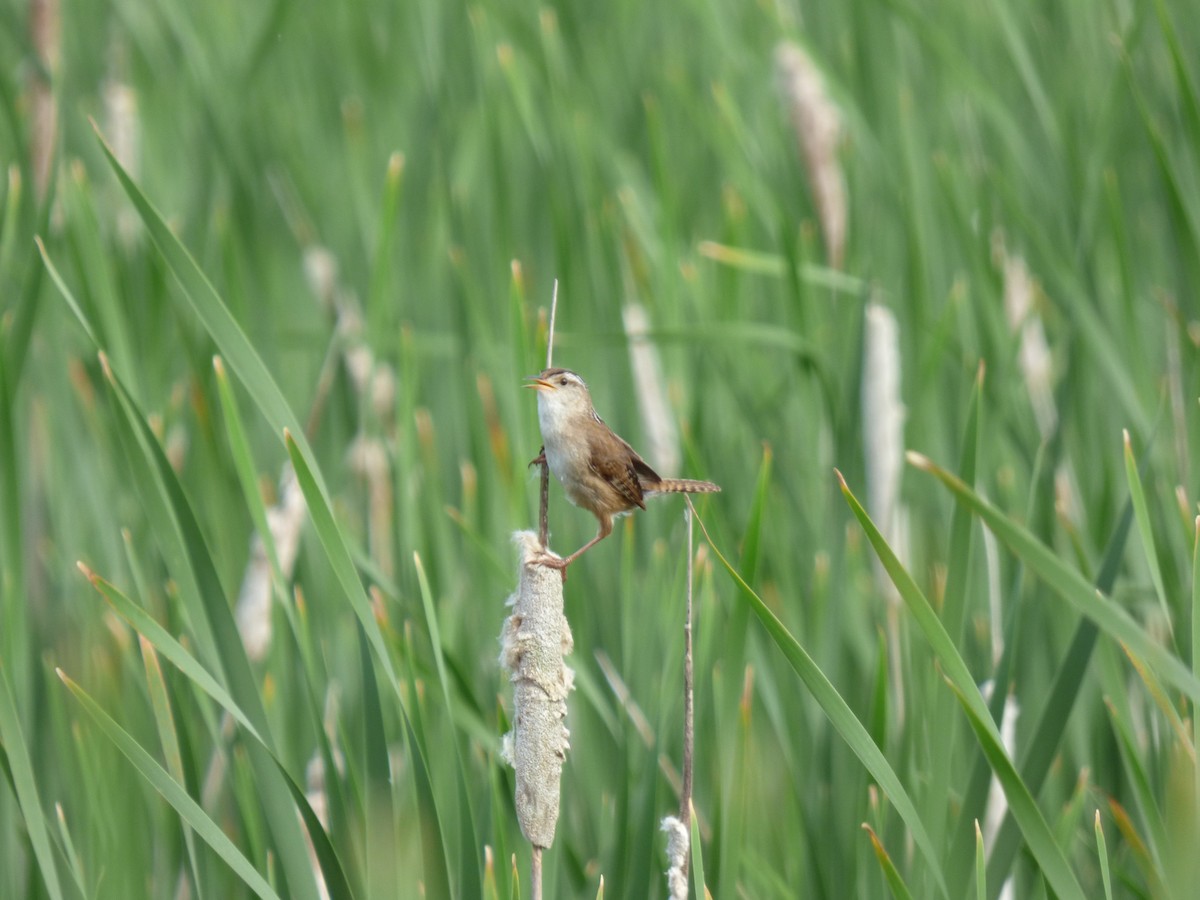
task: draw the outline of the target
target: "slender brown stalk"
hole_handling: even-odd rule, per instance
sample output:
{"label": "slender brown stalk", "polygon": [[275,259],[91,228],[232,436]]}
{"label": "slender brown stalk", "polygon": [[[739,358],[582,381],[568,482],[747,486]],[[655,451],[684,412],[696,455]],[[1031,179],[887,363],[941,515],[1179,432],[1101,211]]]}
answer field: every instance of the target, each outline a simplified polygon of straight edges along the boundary
{"label": "slender brown stalk", "polygon": [[542,848],[535,845],[532,849],[531,870],[531,900],[542,900]]}
{"label": "slender brown stalk", "polygon": [[688,496],[684,519],[687,523],[687,573],[684,663],[684,718],[683,757],[679,812],[677,816],[667,816],[660,825],[668,836],[667,845],[668,869],[666,873],[669,895],[674,900],[686,900],[690,889],[688,881],[694,759],[694,675],[692,630],[693,608],[693,521],[696,513]]}
{"label": "slender brown stalk", "polygon": [[[538,534],[540,544],[543,549],[548,549],[548,525],[549,469],[545,458],[543,446],[541,453],[539,528]],[[547,370],[552,367],[553,350],[558,294],[558,280],[555,278],[553,290],[548,329],[546,366]]]}
{"label": "slender brown stalk", "polygon": [[548,508],[549,486],[549,473],[548,464],[545,460],[543,451],[540,466],[541,470],[540,477],[540,498],[539,529],[538,533],[540,546],[545,550],[548,546]]}
{"label": "slender brown stalk", "polygon": [[[694,678],[693,655],[693,559],[693,506],[688,496],[685,514],[687,533],[686,617],[684,629],[685,638],[683,768],[679,818],[685,828],[690,829],[692,798],[694,758]],[[685,857],[682,870],[685,879],[688,871],[688,861]]]}

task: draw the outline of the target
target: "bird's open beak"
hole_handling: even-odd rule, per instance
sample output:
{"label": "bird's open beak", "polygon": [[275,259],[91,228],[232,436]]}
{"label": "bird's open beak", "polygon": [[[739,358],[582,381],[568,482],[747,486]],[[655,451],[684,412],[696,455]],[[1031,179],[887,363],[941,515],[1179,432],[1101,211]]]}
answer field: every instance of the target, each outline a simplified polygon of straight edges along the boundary
{"label": "bird's open beak", "polygon": [[529,376],[527,379],[528,383],[523,386],[536,390],[553,390],[556,386],[551,382],[536,376]]}

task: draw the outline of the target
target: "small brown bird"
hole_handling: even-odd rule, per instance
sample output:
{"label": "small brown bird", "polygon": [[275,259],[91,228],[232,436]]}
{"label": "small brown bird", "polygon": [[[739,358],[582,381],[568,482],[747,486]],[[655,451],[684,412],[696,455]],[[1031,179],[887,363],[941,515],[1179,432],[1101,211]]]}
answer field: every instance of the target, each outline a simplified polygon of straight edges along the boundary
{"label": "small brown bird", "polygon": [[534,462],[545,460],[550,470],[561,483],[569,500],[575,505],[591,512],[599,521],[599,531],[596,537],[565,558],[549,557],[544,564],[565,571],[571,562],[611,533],[613,519],[636,508],[645,509],[644,498],[663,493],[707,493],[721,491],[719,485],[706,481],[662,478],[623,440],[612,431],[596,413],[586,384],[575,372],[561,368],[548,368],[532,379],[526,386],[538,391],[538,416],[544,444],[543,453]]}

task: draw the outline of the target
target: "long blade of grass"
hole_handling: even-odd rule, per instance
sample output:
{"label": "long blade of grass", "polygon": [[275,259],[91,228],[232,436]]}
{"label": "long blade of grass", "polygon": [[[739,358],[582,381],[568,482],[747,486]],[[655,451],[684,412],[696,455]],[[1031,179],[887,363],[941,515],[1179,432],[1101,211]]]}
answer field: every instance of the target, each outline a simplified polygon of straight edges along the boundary
{"label": "long blade of grass", "polygon": [[359,621],[377,661],[387,676],[397,699],[396,707],[404,721],[421,819],[421,841],[424,853],[426,889],[430,896],[449,896],[449,868],[443,831],[429,775],[424,746],[418,739],[402,700],[403,693],[381,631],[354,565],[344,537],[299,446],[291,434],[286,433],[285,442],[314,526],[335,576]]}
{"label": "long blade of grass", "polygon": [[877,860],[884,874],[885,880],[895,900],[912,900],[913,896],[884,846],[876,833],[869,825],[864,823],[862,827],[867,833]]}
{"label": "long blade of grass", "polygon": [[[118,161],[104,137],[93,123],[100,146],[123,189],[137,210],[153,241],[177,280],[191,309],[197,316],[276,433],[289,431],[308,459],[316,458],[307,441],[301,424],[261,358],[194,259]],[[326,488],[318,473],[315,477],[323,493]]]}
{"label": "long blade of grass", "polygon": [[[176,726],[170,703],[166,684],[158,658],[150,641],[139,633],[139,644],[143,660],[148,691],[159,737],[159,741],[169,774],[180,785],[186,784],[184,768]],[[204,893],[201,872],[197,859],[194,832],[185,823],[183,833],[192,880],[196,893],[202,900]]]}
{"label": "long blade of grass", "polygon": [[360,625],[358,629],[359,645],[359,660],[362,694],[366,790],[364,805],[367,827],[366,842],[366,888],[368,897],[393,895],[398,887],[395,859],[391,849],[395,840],[395,813],[393,804],[391,764],[380,697],[367,637]]}
{"label": "long blade of grass", "polygon": [[162,544],[174,547],[173,556],[180,566],[177,576],[186,583],[189,574],[194,593],[184,592],[193,625],[204,624],[212,640],[213,653],[233,697],[255,727],[262,741],[249,742],[247,755],[255,774],[255,791],[263,809],[291,890],[307,900],[317,900],[317,890],[287,780],[277,768],[272,740],[263,703],[229,605],[197,521],[176,474],[132,398],[103,358],[107,377],[121,412],[117,434],[130,464],[147,476],[135,480]]}
{"label": "long blade of grass", "polygon": [[26,831],[46,890],[53,900],[62,900],[63,894],[58,872],[51,846],[32,761],[25,740],[5,667],[0,664],[0,738]]}
{"label": "long blade of grass", "polygon": [[[697,245],[700,255],[727,266],[752,273],[781,277],[787,272],[788,265],[786,260],[778,255],[731,246],[706,240]],[[863,280],[826,267],[807,264],[800,267],[801,278],[810,285],[856,296],[861,296],[866,286]]]}
{"label": "long blade of grass", "polygon": [[392,661],[368,597],[353,563],[347,543],[328,503],[320,488],[318,478],[308,462],[296,437],[289,431],[283,437],[316,531],[337,580],[365,632],[377,660],[388,677],[389,683],[399,696],[399,685]]}
{"label": "long blade of grass", "polygon": [[761,598],[743,579],[712,540],[702,519],[695,517],[715,555],[738,586],[769,635],[820,706],[832,725],[879,785],[912,833],[913,839],[933,874],[941,895],[948,896],[938,854],[916,809],[902,783],[862,723],[815,662]]}
{"label": "long blade of grass", "polygon": [[1004,749],[1000,733],[967,666],[934,610],[841,477],[839,472],[843,494],[871,543],[877,555],[924,635],[962,706],[968,709],[968,718],[993,771],[1001,783],[1010,807],[1039,866],[1060,897],[1084,897],[1082,892],[1050,828]]}
{"label": "long blade of grass", "polygon": [[391,279],[393,254],[392,245],[395,233],[405,160],[403,154],[396,152],[389,157],[382,194],[374,257],[367,296],[366,315],[369,333],[377,335],[385,333],[395,325],[389,318],[389,314],[394,308]]}
{"label": "long blade of grass", "polygon": [[[459,870],[463,877],[463,882],[460,887],[464,896],[478,896],[481,888],[477,861],[480,857],[475,842],[475,818],[471,803],[462,751],[456,730],[451,735],[456,764],[455,769],[460,807],[460,857],[462,861]],[[437,613],[429,583],[419,554],[414,553],[414,562],[425,615],[447,716],[452,723],[455,719],[451,691],[451,684],[446,665]]]}
{"label": "long blade of grass", "polygon": [[[261,747],[274,763],[305,820],[330,896],[348,898],[353,896],[344,869],[325,832],[305,796],[273,749],[266,742],[250,719],[229,694],[197,660],[154,619],[115,586],[80,563],[79,568],[97,590],[126,622],[138,632],[140,638],[164,656],[195,684],[215,701],[246,730],[247,735]],[[164,740],[164,750],[170,766],[172,756],[168,744]],[[182,781],[182,766],[179,772],[171,771],[177,780]]]}
{"label": "long blade of grass", "polygon": [[743,578],[748,582],[754,581],[759,558],[761,531],[765,513],[767,499],[770,494],[770,487],[772,464],[772,453],[769,446],[764,446],[762,459],[744,534],[741,565]]}
{"label": "long blade of grass", "polygon": [[265,879],[222,830],[187,792],[140,744],[101,708],[86,691],[58,668],[58,676],[104,733],[166,801],[177,810],[183,819],[230,867],[254,893],[266,900],[279,900],[279,896]]}
{"label": "long blade of grass", "polygon": [[703,855],[702,840],[698,818],[693,805],[691,809],[690,822],[690,842],[689,846],[691,858],[691,876],[696,888],[696,897],[709,897],[707,888]]}
{"label": "long blade of grass", "polygon": [[[1191,604],[1191,619],[1192,623],[1191,646],[1192,672],[1200,678],[1200,516],[1194,520],[1194,530],[1192,565]],[[1192,703],[1193,745],[1200,753],[1200,705]],[[1196,771],[1197,786],[1196,795],[1200,798],[1200,765]]]}
{"label": "long blade of grass", "polygon": [[17,438],[13,404],[13,386],[9,378],[7,361],[0,356],[0,573],[0,620],[5,624],[0,638],[0,659],[17,672],[28,672],[31,660],[28,620],[29,604],[18,588],[25,583],[24,571],[25,555],[22,543],[22,516],[21,481],[18,473]]}
{"label": "long blade of grass", "polygon": [[[1082,616],[1055,677],[1051,689],[1035,723],[1021,760],[1021,774],[1031,792],[1037,796],[1056,757],[1076,699],[1079,695],[1099,634],[1099,629],[1092,620]],[[1096,590],[1106,593],[1111,589],[1121,565],[1133,517],[1131,504],[1127,502],[1116,527],[1109,539],[1096,580]],[[1011,815],[1007,814],[993,842],[988,875],[998,890],[1010,868],[1019,847],[1018,829]]]}
{"label": "long blade of grass", "polygon": [[1168,603],[1151,523],[1149,510],[1133,450],[1128,430],[1124,430],[1123,435],[1125,470],[1136,522],[1151,580],[1166,624],[1169,629],[1172,618]]}
{"label": "long blade of grass", "polygon": [[1088,583],[1080,573],[1066,564],[1027,530],[1013,522],[998,509],[973,491],[953,475],[919,454],[909,453],[909,459],[913,465],[935,476],[962,502],[968,505],[1002,541],[1069,605],[1093,621],[1109,636],[1126,644],[1169,682],[1195,701],[1200,702],[1200,680],[1178,659],[1158,644],[1122,609]]}
{"label": "long blade of grass", "polygon": [[[972,522],[968,511],[960,505],[956,505],[951,522],[947,575],[942,617],[949,635],[956,641],[961,638],[966,606],[967,588],[972,548]],[[982,409],[981,398],[984,375],[984,368],[981,362],[971,395],[966,418],[967,422],[959,464],[960,478],[967,484],[975,484],[979,438],[982,426]]]}
{"label": "long blade of grass", "polygon": [[244,497],[256,531],[264,546],[272,578],[273,592],[286,611],[294,629],[295,624],[284,586],[286,582],[282,574],[272,532],[268,522],[266,509],[258,490],[253,459],[240,412],[223,361],[219,355],[213,358],[213,367],[223,419],[234,465]]}
{"label": "long blade of grass", "polygon": [[[944,738],[930,748],[932,785],[928,815],[932,833],[940,840],[946,840],[953,849],[947,857],[947,868],[951,885],[967,875],[966,835],[962,834],[962,820],[973,813],[966,807],[959,821],[959,833],[954,838],[944,832],[948,811],[944,800],[951,788],[951,756],[960,727],[952,698],[942,691],[936,691],[931,719]],[[973,524],[969,512],[957,504],[951,522],[946,584],[941,615],[947,632],[956,642],[961,640],[966,613],[969,577],[973,544]],[[974,484],[978,458],[979,435],[982,427],[982,393],[985,371],[982,362],[978,369],[967,413],[959,469],[965,483]]]}
{"label": "long blade of grass", "polygon": [[1109,699],[1106,704],[1119,751],[1119,757],[1129,782],[1142,819],[1150,838],[1147,849],[1147,856],[1161,877],[1162,862],[1157,853],[1158,848],[1166,846],[1166,828],[1151,776],[1147,769],[1148,760],[1131,731],[1130,724],[1120,714],[1115,704]]}
{"label": "long blade of grass", "polygon": [[1157,864],[1151,857],[1149,849],[1123,806],[1114,799],[1110,797],[1109,806],[1114,822],[1124,841],[1138,869],[1142,874],[1148,886],[1146,896],[1156,898],[1169,896],[1161,879]]}
{"label": "long blade of grass", "polygon": [[986,900],[987,896],[986,887],[987,882],[985,849],[982,833],[978,820],[974,820],[975,846],[976,900]]}
{"label": "long blade of grass", "polygon": [[1085,896],[1051,830],[1036,803],[1004,750],[1002,743],[994,738],[996,724],[989,718],[980,718],[976,703],[961,694],[952,682],[948,682],[960,700],[961,705],[994,772],[1003,789],[1010,809],[1020,826],[1027,843],[1050,887],[1059,898],[1074,898],[1084,900]]}
{"label": "long blade of grass", "polygon": [[67,860],[73,883],[80,897],[89,897],[89,892],[87,886],[82,862],[75,847],[75,841],[71,834],[61,803],[55,803],[55,809],[57,826],[60,844],[64,855]]}
{"label": "long blade of grass", "polygon": [[160,653],[227,712],[256,740],[265,745],[265,741],[253,723],[228,692],[175,638],[141,607],[114,585],[81,562],[76,565],[91,584],[111,606],[115,612]]}
{"label": "long blade of grass", "polygon": [[1105,896],[1105,900],[1113,900],[1109,857],[1099,809],[1096,809],[1094,820],[1094,831],[1096,840],[1098,860],[1100,867]]}

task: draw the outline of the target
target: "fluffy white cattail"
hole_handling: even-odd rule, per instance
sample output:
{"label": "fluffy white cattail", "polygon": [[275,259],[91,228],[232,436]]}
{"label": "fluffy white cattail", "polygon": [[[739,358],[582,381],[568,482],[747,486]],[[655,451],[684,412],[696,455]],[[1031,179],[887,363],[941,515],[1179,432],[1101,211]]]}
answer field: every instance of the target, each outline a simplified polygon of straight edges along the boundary
{"label": "fluffy white cattail", "polygon": [[667,403],[667,390],[657,349],[646,337],[649,330],[649,319],[644,307],[631,303],[623,309],[623,321],[628,340],[636,395],[646,442],[646,454],[652,466],[662,472],[677,472],[680,468],[679,440],[673,416]]}
{"label": "fluffy white cattail", "polygon": [[[862,384],[862,402],[868,512],[902,562],[907,562],[906,512],[900,502],[900,485],[904,462],[904,428],[906,410],[901,398],[901,360],[897,320],[891,311],[877,302],[869,302],[865,314],[864,356]],[[889,591],[891,582],[880,572]]]}
{"label": "fluffy white cattail", "polygon": [[364,338],[364,323],[354,304],[343,299],[338,314],[338,332],[344,343],[343,360],[350,379],[357,393],[367,401],[376,416],[386,421],[395,414],[396,380],[393,368],[385,362],[380,362]]}
{"label": "fluffy white cattail", "polygon": [[61,53],[61,20],[59,0],[31,0],[29,7],[30,44],[38,63],[31,67],[28,108],[29,132],[29,148],[35,193],[39,201],[45,197],[53,173],[51,169],[58,139],[58,104],[53,82],[59,73]]}
{"label": "fluffy white cattail", "polygon": [[347,461],[350,471],[363,480],[367,489],[370,554],[383,573],[390,576],[394,573],[391,527],[393,520],[393,494],[389,456],[384,444],[380,439],[368,436],[360,432],[351,443],[347,453]]}
{"label": "fluffy white cattail", "polygon": [[573,686],[573,672],[562,661],[573,649],[573,639],[563,611],[562,573],[539,562],[546,555],[535,533],[526,531],[513,535],[520,552],[519,590],[508,600],[513,610],[502,628],[500,663],[509,673],[513,689],[513,728],[502,740],[502,757],[516,769],[516,813],[524,836],[536,849],[552,846],[559,810],[561,773],[569,743],[569,733],[564,724],[567,711],[566,698]]}
{"label": "fluffy white cattail", "polygon": [[[272,636],[272,590],[270,568],[265,546],[256,533],[251,540],[251,555],[244,574],[235,611],[236,622],[249,658],[256,661],[262,659],[269,648]],[[282,577],[290,579],[298,552],[300,535],[305,516],[306,507],[303,495],[290,465],[285,466],[280,479],[279,502],[265,511]]]}
{"label": "fluffy white cattail", "polygon": [[115,156],[125,170],[135,179],[139,176],[141,155],[141,131],[137,93],[133,87],[124,81],[114,72],[106,78],[102,93],[106,137]]}
{"label": "fluffy white cattail", "polygon": [[1011,331],[1019,337],[1018,365],[1024,378],[1040,433],[1044,439],[1052,435],[1057,423],[1057,413],[1053,395],[1053,361],[1041,319],[1034,306],[1035,284],[1022,257],[1005,253],[1003,257],[1003,285],[1005,313]]}
{"label": "fluffy white cattail", "polygon": [[808,54],[797,44],[785,42],[777,46],[775,59],[778,81],[806,168],[825,243],[828,262],[833,268],[840,268],[843,260],[848,218],[845,182],[837,154],[841,131],[839,110],[829,95],[822,74]]}
{"label": "fluffy white cattail", "polygon": [[[900,502],[900,486],[904,460],[904,423],[906,415],[900,392],[901,366],[898,324],[890,310],[876,302],[869,302],[865,311],[864,356],[862,383],[862,407],[868,513],[900,561],[907,566],[907,514]],[[899,593],[877,558],[873,567],[879,590],[887,600],[887,633],[897,722],[903,720],[905,710],[899,627]]]}
{"label": "fluffy white cattail", "polygon": [[[127,67],[125,44],[114,38],[109,51],[109,72],[104,82],[102,94],[106,138],[116,158],[133,179],[138,179],[140,171],[141,149],[141,129],[137,92],[127,81],[124,73]],[[135,247],[142,233],[140,219],[132,205],[121,203],[118,207],[116,222],[118,239],[126,249]]]}
{"label": "fluffy white cattail", "polygon": [[688,900],[687,860],[690,847],[690,838],[688,830],[680,819],[669,815],[662,820],[661,828],[668,836],[666,852],[669,867],[666,873],[670,900]]}
{"label": "fluffy white cattail", "polygon": [[335,296],[338,289],[338,265],[335,255],[327,248],[316,244],[305,247],[302,264],[305,280],[323,308],[335,307]]}

